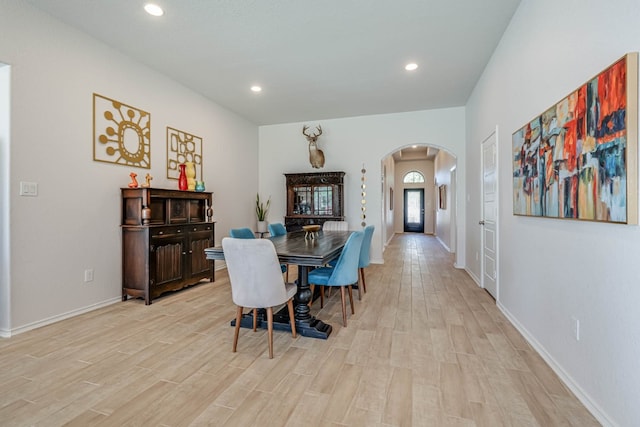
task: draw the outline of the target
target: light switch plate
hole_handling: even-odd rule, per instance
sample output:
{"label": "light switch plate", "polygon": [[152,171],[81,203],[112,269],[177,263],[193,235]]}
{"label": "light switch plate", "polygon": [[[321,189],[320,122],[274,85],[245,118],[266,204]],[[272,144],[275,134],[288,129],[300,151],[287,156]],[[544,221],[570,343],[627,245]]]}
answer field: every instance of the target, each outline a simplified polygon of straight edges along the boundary
{"label": "light switch plate", "polygon": [[23,196],[27,196],[36,197],[38,194],[38,184],[34,182],[25,182],[21,181],[20,184],[20,195]]}

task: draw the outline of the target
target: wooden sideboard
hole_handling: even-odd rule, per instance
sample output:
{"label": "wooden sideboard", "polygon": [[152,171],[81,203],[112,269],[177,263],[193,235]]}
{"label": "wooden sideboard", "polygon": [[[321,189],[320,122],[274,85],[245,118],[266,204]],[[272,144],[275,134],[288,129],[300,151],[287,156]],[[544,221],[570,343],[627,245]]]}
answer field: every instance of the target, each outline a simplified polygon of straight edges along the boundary
{"label": "wooden sideboard", "polygon": [[215,223],[211,220],[212,192],[196,192],[150,188],[121,188],[122,217],[122,300],[126,300],[128,296],[144,298],[146,305],[151,304],[152,300],[165,292],[178,290],[205,280],[214,281],[214,262],[206,259],[205,248],[214,246],[215,238]]}

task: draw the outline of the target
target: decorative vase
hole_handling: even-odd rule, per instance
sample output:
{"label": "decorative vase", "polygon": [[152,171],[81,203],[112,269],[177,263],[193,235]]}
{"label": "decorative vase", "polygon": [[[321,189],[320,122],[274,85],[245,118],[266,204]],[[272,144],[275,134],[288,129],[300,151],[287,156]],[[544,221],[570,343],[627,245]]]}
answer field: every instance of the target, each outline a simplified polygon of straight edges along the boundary
{"label": "decorative vase", "polygon": [[267,231],[267,221],[257,221],[257,231],[261,233],[263,233]]}
{"label": "decorative vase", "polygon": [[196,175],[195,164],[192,162],[185,162],[186,168],[186,173],[188,190],[191,191],[195,191],[196,183],[195,177]]}
{"label": "decorative vase", "polygon": [[131,172],[130,175],[131,181],[128,185],[129,188],[138,188],[138,183],[136,178],[137,176],[137,174],[133,172]]}
{"label": "decorative vase", "polygon": [[188,188],[187,178],[185,170],[186,166],[185,164],[179,164],[179,171],[178,186],[179,190],[186,191]]}
{"label": "decorative vase", "polygon": [[148,225],[150,221],[151,217],[151,209],[145,205],[144,205],[142,210],[141,212],[142,222],[144,225]]}
{"label": "decorative vase", "polygon": [[195,191],[198,192],[204,192],[205,188],[204,181],[196,181],[195,187]]}

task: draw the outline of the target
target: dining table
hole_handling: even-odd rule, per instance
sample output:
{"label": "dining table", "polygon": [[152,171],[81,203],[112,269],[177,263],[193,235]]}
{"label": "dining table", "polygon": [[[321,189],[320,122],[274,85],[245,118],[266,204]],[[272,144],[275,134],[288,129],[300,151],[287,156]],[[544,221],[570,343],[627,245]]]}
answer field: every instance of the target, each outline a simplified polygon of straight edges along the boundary
{"label": "dining table", "polygon": [[[273,242],[279,261],[283,264],[294,264],[298,266],[297,291],[294,297],[294,313],[297,332],[303,336],[315,338],[327,339],[331,333],[332,329],[330,325],[311,315],[309,304],[313,296],[308,284],[308,272],[314,268],[324,266],[331,260],[338,258],[351,233],[347,231],[321,231],[313,236],[303,231],[295,231],[279,236],[268,237]],[[273,315],[274,329],[281,330],[290,330],[290,320],[286,306]],[[224,260],[224,253],[221,245],[204,249],[208,260]],[[253,328],[252,314],[246,314],[241,321],[241,327]],[[260,326],[266,328],[266,319],[265,310],[261,310],[258,318]],[[235,327],[235,319],[230,322]]]}

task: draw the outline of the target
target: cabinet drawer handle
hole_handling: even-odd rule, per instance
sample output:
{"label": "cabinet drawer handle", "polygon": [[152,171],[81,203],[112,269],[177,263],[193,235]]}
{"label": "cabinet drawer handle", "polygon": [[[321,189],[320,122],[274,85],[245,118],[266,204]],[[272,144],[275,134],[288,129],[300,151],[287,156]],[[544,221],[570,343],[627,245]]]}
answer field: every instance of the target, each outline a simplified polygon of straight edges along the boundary
{"label": "cabinet drawer handle", "polygon": [[157,234],[162,235],[165,233],[162,231],[161,231]]}
{"label": "cabinet drawer handle", "polygon": [[182,255],[186,255],[186,252],[182,252]]}
{"label": "cabinet drawer handle", "polygon": [[180,232],[183,230],[179,229],[177,231],[178,233],[182,233]]}
{"label": "cabinet drawer handle", "polygon": [[193,231],[197,231],[197,227],[195,227],[194,226]]}

